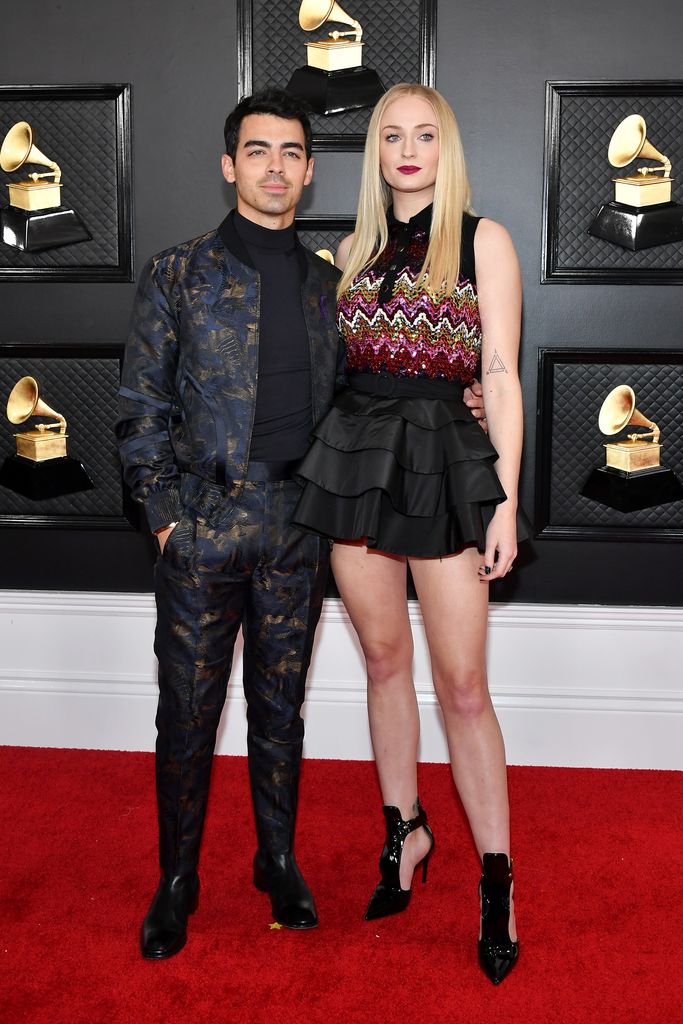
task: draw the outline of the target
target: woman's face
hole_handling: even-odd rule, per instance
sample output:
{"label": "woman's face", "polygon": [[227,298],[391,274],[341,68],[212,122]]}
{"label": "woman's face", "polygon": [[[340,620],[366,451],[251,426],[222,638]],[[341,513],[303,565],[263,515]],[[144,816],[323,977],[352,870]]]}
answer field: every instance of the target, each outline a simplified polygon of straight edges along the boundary
{"label": "woman's face", "polygon": [[386,182],[393,190],[414,194],[423,192],[426,204],[433,200],[439,157],[439,137],[434,110],[428,101],[416,95],[406,95],[390,103],[386,108],[381,119],[379,148],[381,171]]}

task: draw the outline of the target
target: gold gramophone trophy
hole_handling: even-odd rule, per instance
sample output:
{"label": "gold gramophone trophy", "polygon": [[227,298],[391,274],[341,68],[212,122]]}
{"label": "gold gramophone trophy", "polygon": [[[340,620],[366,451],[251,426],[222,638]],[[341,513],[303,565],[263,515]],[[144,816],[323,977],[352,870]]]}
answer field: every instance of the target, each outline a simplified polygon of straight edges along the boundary
{"label": "gold gramophone trophy", "polygon": [[7,173],[16,172],[26,164],[36,164],[49,167],[48,172],[31,172],[26,180],[8,183],[10,205],[2,210],[2,237],[4,242],[23,251],[34,252],[88,240],[92,237],[76,212],[61,203],[61,171],[58,164],[40,151],[33,143],[33,131],[28,122],[20,121],[10,128],[0,148],[0,167]]}
{"label": "gold gramophone trophy", "polygon": [[13,387],[7,403],[7,419],[14,424],[21,424],[33,416],[48,418],[58,422],[49,424],[41,423],[35,428],[15,433],[16,454],[7,458],[0,470],[0,484],[18,493],[35,500],[52,498],[79,491],[91,489],[95,486],[81,463],[67,454],[66,420],[62,415],[51,408],[40,398],[38,382],[31,376],[24,376]]}
{"label": "gold gramophone trophy", "polygon": [[317,114],[328,115],[373,106],[385,91],[376,71],[363,66],[362,28],[358,21],[348,15],[335,0],[302,0],[299,12],[299,24],[304,31],[312,32],[328,22],[350,25],[351,31],[330,31],[327,39],[307,43],[307,66],[295,70],[287,86],[287,91],[306,100]]}
{"label": "gold gramophone trophy", "polygon": [[629,512],[652,507],[683,498],[683,487],[673,471],[660,465],[661,444],[659,427],[636,408],[634,390],[628,385],[619,385],[610,392],[602,403],[598,418],[599,430],[606,435],[614,435],[630,426],[646,427],[650,430],[628,434],[624,439],[603,444],[606,454],[605,466],[593,468],[580,494],[620,511]]}
{"label": "gold gramophone trophy", "polygon": [[640,167],[630,175],[614,178],[614,200],[602,206],[588,230],[589,234],[606,240],[632,251],[683,240],[683,206],[672,202],[671,161],[648,141],[645,119],[637,113],[623,119],[612,135],[608,149],[608,160],[614,167],[623,168],[637,158],[659,161],[662,167]]}

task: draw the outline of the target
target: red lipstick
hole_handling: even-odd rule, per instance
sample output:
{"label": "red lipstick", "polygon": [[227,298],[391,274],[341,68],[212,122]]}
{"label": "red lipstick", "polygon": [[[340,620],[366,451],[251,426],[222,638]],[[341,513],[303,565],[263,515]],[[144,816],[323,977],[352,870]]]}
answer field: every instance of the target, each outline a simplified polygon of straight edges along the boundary
{"label": "red lipstick", "polygon": [[396,168],[400,173],[407,174],[412,174],[416,173],[421,170],[421,167],[412,165],[406,165]]}

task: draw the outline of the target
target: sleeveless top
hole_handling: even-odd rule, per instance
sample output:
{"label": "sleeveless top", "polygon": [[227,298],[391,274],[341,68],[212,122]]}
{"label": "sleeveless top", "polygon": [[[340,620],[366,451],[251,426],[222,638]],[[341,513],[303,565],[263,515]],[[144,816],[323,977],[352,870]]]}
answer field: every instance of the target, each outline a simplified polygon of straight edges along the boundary
{"label": "sleeveless top", "polygon": [[389,241],[373,266],[357,276],[338,301],[338,326],[346,347],[349,373],[388,373],[406,379],[421,378],[455,381],[468,386],[476,376],[481,350],[482,333],[477,294],[473,236],[480,218],[464,213],[463,222],[460,275],[456,287],[449,295],[435,293],[431,288],[417,284],[429,242],[432,208],[431,204],[404,224],[396,220],[391,207],[387,212]]}

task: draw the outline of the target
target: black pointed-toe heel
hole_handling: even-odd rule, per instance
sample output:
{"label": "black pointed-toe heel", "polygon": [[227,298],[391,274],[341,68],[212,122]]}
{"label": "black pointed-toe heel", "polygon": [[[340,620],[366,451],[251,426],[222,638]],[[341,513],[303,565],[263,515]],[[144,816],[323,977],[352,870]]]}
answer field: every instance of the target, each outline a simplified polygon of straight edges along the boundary
{"label": "black pointed-toe heel", "polygon": [[386,839],[379,861],[381,880],[372,894],[364,917],[367,921],[402,912],[408,906],[411,896],[411,890],[402,889],[400,883],[400,865],[403,848],[407,836],[420,827],[424,828],[430,840],[430,848],[416,867],[422,864],[422,881],[426,883],[428,863],[434,847],[434,836],[427,823],[427,815],[417,800],[418,814],[409,820],[402,819],[399,808],[392,806],[384,806],[383,811],[386,821]]}
{"label": "black pointed-toe heel", "polygon": [[494,984],[500,984],[515,964],[519,955],[519,942],[511,940],[509,935],[510,895],[512,883],[512,863],[504,853],[484,853],[482,861],[483,872],[479,885],[479,890],[481,901],[481,937],[478,943],[478,953],[480,966]]}

